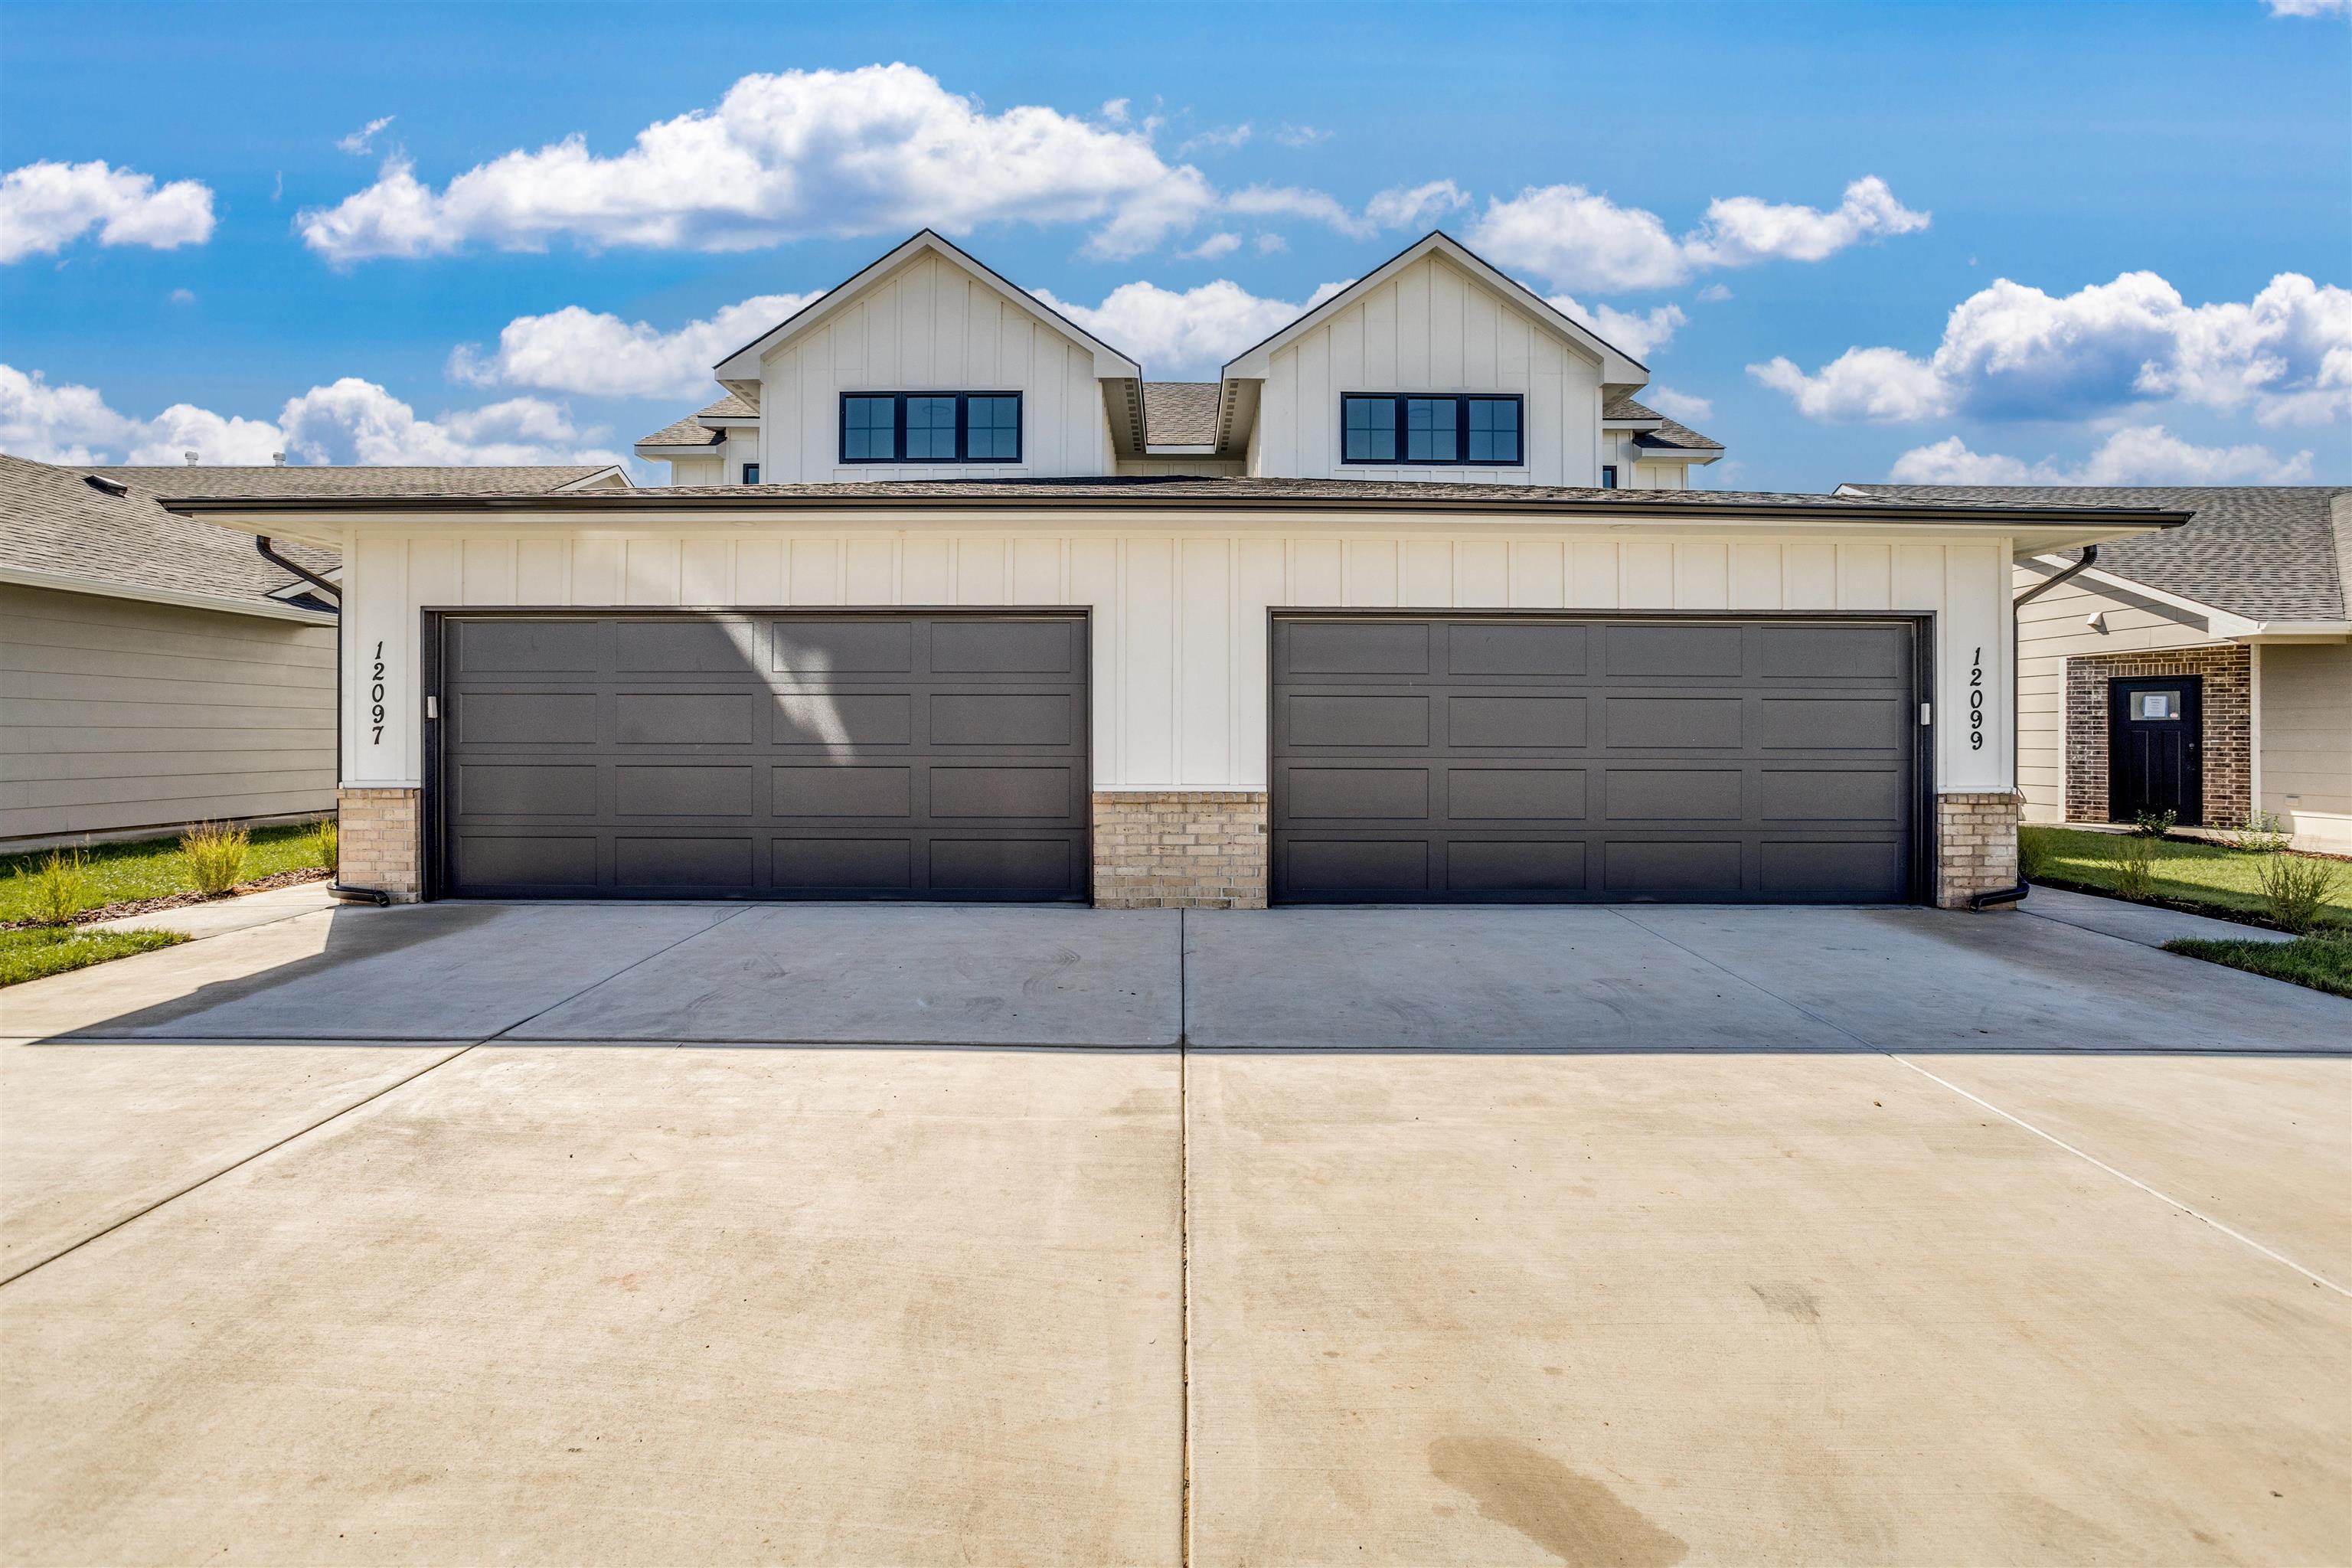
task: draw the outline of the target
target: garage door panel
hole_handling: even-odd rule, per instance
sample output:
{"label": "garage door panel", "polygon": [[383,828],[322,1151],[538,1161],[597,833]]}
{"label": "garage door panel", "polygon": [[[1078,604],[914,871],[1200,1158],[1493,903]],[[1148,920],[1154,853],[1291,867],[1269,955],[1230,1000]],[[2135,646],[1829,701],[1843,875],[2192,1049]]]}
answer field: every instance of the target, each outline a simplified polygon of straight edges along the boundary
{"label": "garage door panel", "polygon": [[1520,751],[1580,749],[1588,744],[1588,703],[1585,699],[1528,695],[1486,697],[1455,693],[1446,698],[1445,736],[1449,744],[1457,748]]}
{"label": "garage door panel", "polygon": [[984,612],[864,615],[835,610],[809,615],[644,612],[545,616],[453,612],[442,622],[443,697],[448,714],[436,796],[442,892],[501,897],[1085,900],[1090,889],[1086,621],[1082,616]]}
{"label": "garage door panel", "polygon": [[[1904,618],[1742,619],[1717,616],[1338,612],[1276,613],[1272,684],[1272,892],[1276,901],[1903,900],[1919,874],[1914,839],[1921,815],[1913,669],[1917,624]],[[1433,658],[1426,675],[1400,672],[1412,662],[1423,629]]]}
{"label": "garage door panel", "polygon": [[804,679],[822,679],[848,675],[902,675],[914,673],[914,624],[875,618],[833,621],[775,621],[769,623],[772,672]]}
{"label": "garage door panel", "polygon": [[1578,821],[1587,816],[1587,772],[1581,769],[1508,768],[1454,768],[1447,771],[1448,815],[1456,821],[1481,821],[1503,819]]}
{"label": "garage door panel", "polygon": [[779,746],[819,746],[826,749],[908,746],[914,742],[914,700],[908,695],[846,692],[814,692],[776,697],[773,710],[773,742]]}
{"label": "garage door panel", "polygon": [[542,691],[480,691],[461,693],[452,701],[453,734],[461,744],[485,746],[554,744],[593,746],[598,741],[597,700],[592,693]]}
{"label": "garage door panel", "polygon": [[482,763],[467,764],[454,772],[454,793],[459,809],[467,815],[483,816],[521,815],[594,816],[597,810],[597,769],[593,763],[550,764]]}
{"label": "garage door panel", "polygon": [[912,767],[832,766],[780,766],[771,768],[771,814],[777,818],[909,818],[915,810]]}
{"label": "garage door panel", "polygon": [[614,810],[619,816],[728,817],[749,818],[753,814],[754,772],[749,763],[730,765],[678,764],[624,764],[614,769]]}
{"label": "garage door panel", "polygon": [[1431,794],[1429,773],[1426,768],[1364,768],[1293,767],[1286,773],[1288,816],[1294,821],[1385,819],[1421,822],[1429,816]]}
{"label": "garage door panel", "polygon": [[697,693],[630,691],[617,694],[614,700],[614,739],[621,745],[669,745],[705,744],[747,746],[754,743],[755,704],[751,692]]}

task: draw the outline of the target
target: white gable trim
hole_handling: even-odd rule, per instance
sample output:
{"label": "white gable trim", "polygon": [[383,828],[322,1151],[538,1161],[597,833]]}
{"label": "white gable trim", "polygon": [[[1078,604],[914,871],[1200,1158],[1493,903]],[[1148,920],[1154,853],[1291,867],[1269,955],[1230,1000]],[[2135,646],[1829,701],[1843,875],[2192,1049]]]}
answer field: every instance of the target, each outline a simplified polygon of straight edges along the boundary
{"label": "white gable trim", "polygon": [[1442,231],[1433,231],[1374,270],[1225,364],[1223,380],[1266,379],[1273,353],[1431,254],[1441,255],[1573,347],[1580,354],[1601,363],[1603,384],[1638,386],[1649,382],[1648,368],[1492,266]]}
{"label": "white gable trim", "polygon": [[759,380],[761,361],[777,348],[824,321],[862,296],[912,258],[928,252],[954,266],[1017,305],[1033,318],[1094,356],[1097,379],[1141,379],[1141,365],[1076,325],[928,228],[916,235],[748,345],[719,363],[713,374],[721,383]]}

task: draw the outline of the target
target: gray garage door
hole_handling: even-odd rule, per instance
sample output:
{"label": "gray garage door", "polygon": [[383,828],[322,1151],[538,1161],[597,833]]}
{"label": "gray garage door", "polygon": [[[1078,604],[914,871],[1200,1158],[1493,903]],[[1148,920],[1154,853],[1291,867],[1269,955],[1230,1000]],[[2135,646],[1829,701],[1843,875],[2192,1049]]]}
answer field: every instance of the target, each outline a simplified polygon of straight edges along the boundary
{"label": "gray garage door", "polygon": [[444,850],[441,893],[503,897],[1085,900],[1088,889],[1087,628],[1082,616],[830,614],[444,616],[440,622],[439,829]]}
{"label": "gray garage door", "polygon": [[1916,626],[1908,620],[1748,621],[1684,617],[1380,616],[1277,616],[1273,626],[1272,763],[1273,897],[1287,902],[1714,901],[1900,901],[1914,896],[1920,736],[1914,697]]}

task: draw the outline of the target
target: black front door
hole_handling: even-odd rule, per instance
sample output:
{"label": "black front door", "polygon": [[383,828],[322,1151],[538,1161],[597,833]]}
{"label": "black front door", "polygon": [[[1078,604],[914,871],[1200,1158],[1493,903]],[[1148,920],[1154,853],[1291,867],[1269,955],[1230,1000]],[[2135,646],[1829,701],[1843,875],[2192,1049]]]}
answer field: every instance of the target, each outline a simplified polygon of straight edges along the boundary
{"label": "black front door", "polygon": [[2111,820],[2128,823],[2142,816],[2173,812],[2179,826],[2202,826],[2201,739],[2201,677],[2173,677],[2110,682]]}

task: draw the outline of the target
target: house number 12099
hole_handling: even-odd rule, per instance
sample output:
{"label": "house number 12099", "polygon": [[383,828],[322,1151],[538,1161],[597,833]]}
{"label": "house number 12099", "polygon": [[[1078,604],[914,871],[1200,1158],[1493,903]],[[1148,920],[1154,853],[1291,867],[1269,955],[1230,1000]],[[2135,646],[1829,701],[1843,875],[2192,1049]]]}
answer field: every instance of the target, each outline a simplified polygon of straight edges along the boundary
{"label": "house number 12099", "polygon": [[1970,676],[1969,743],[1972,751],[1980,750],[1984,743],[1984,697],[1980,645],[1973,650]]}
{"label": "house number 12099", "polygon": [[370,700],[371,703],[370,719],[373,731],[372,743],[380,745],[385,723],[386,667],[383,658],[383,642],[380,640],[376,645],[371,677]]}

